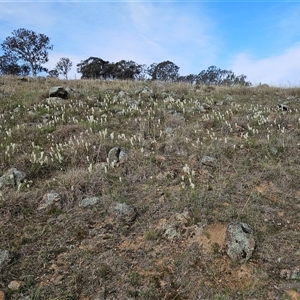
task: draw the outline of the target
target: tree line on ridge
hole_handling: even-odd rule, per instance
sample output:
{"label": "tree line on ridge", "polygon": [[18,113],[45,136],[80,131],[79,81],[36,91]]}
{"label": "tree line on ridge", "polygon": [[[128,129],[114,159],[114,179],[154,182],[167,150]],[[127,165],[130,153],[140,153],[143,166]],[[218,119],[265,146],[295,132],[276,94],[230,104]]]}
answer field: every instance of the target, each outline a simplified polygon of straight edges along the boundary
{"label": "tree line on ridge", "polygon": [[[190,74],[185,76],[179,75],[179,67],[174,63],[168,60],[158,63],[153,63],[149,66],[143,64],[139,64],[131,60],[121,60],[115,63],[104,60],[98,57],[90,57],[77,64],[77,72],[81,74],[81,79],[124,80],[155,80],[173,82],[187,82],[193,84],[218,85],[227,85],[231,86],[235,85],[248,86],[253,85],[247,79],[247,75],[236,75],[232,70],[223,70],[214,66],[210,66],[207,70],[203,70],[198,74]],[[0,75],[9,75],[26,76],[30,74],[34,77],[41,72],[46,72],[49,77],[57,78],[61,75],[68,80],[68,74],[73,64],[69,58],[64,57],[60,59],[52,70],[49,70],[43,66],[49,61],[48,55],[48,51],[53,49],[53,45],[50,44],[50,38],[43,34],[39,34],[33,31],[22,28],[13,31],[11,36],[6,37],[1,46],[4,55],[0,56]]]}

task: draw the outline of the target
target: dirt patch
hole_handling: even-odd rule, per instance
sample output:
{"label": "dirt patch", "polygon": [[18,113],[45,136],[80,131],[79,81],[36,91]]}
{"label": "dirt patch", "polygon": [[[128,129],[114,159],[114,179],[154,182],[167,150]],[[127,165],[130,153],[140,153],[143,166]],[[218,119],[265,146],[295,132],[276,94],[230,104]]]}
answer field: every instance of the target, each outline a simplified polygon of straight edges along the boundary
{"label": "dirt patch", "polygon": [[288,290],[287,292],[286,290],[286,295],[287,295],[289,300],[300,300],[300,293],[299,293],[294,290]]}
{"label": "dirt patch", "polygon": [[278,196],[280,192],[280,190],[275,186],[273,182],[269,181],[270,182],[265,181],[255,187],[255,190],[262,195],[270,200],[275,202],[279,202],[283,200]]}
{"label": "dirt patch", "polygon": [[189,244],[194,244],[192,243],[196,242],[202,247],[205,252],[211,252],[215,251],[215,248],[218,247],[219,249],[223,249],[225,245],[225,240],[226,234],[227,224],[218,223],[216,224],[208,225],[208,226],[204,228],[196,227],[195,228],[191,234],[191,238],[189,240]]}

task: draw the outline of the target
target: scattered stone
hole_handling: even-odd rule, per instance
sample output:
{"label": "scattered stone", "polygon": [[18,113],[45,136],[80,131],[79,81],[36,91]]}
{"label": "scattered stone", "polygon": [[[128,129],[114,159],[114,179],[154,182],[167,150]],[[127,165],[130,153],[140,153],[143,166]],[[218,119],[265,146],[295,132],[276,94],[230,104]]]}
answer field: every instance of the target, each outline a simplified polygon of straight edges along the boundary
{"label": "scattered stone", "polygon": [[136,100],[132,100],[128,102],[128,106],[132,108],[140,107],[141,103],[140,101]]}
{"label": "scattered stone", "polygon": [[135,208],[131,206],[124,203],[118,203],[110,207],[109,212],[117,221],[126,223],[130,223],[134,221],[137,215]]}
{"label": "scattered stone", "polygon": [[140,95],[141,94],[145,96],[151,96],[152,93],[153,95],[153,90],[148,87],[144,87],[142,91],[140,91]]}
{"label": "scattered stone", "polygon": [[171,127],[167,127],[163,130],[163,134],[165,134],[165,135],[170,137],[174,136],[175,132],[175,129]]}
{"label": "scattered stone", "polygon": [[170,227],[167,228],[164,233],[164,236],[170,240],[177,239],[175,238],[180,238],[181,236],[176,230],[175,228],[170,226]]}
{"label": "scattered stone", "polygon": [[32,117],[33,118],[37,115],[34,111],[30,110],[28,112],[28,116]]}
{"label": "scattered stone", "polygon": [[185,208],[183,212],[184,213],[177,213],[171,216],[171,218],[166,222],[162,224],[161,229],[164,233],[163,234],[168,240],[178,239],[182,236],[180,232],[185,232],[189,222],[191,218],[190,214],[187,208]]}
{"label": "scattered stone", "polygon": [[203,103],[202,105],[203,109],[208,110],[212,109],[211,108],[211,105],[207,104],[208,103]]}
{"label": "scattered stone", "polygon": [[8,284],[8,288],[13,291],[18,291],[21,287],[22,285],[23,287],[24,283],[25,282],[21,281],[14,280],[12,281]]}
{"label": "scattered stone", "polygon": [[119,99],[120,98],[124,98],[126,96],[126,92],[122,91],[121,90],[118,94]]}
{"label": "scattered stone", "polygon": [[278,108],[282,110],[282,111],[286,111],[290,110],[290,107],[284,104],[278,104]]}
{"label": "scattered stone", "polygon": [[298,99],[294,96],[291,95],[287,97],[287,98],[285,99],[289,101],[296,100]]}
{"label": "scattered stone", "polygon": [[212,167],[215,166],[216,160],[216,158],[209,156],[204,156],[201,160],[201,164],[203,165]]}
{"label": "scattered stone", "polygon": [[62,86],[54,86],[56,87],[52,87],[49,92],[49,97],[58,97],[64,99],[66,99],[68,97],[68,93],[66,89]]}
{"label": "scattered stone", "polygon": [[29,295],[26,295],[22,296],[19,298],[17,299],[20,300],[32,300],[31,296]]}
{"label": "scattered stone", "polygon": [[62,207],[62,202],[61,204],[62,199],[60,194],[53,190],[44,195],[40,204],[38,208],[38,210],[42,210],[51,207],[51,208],[55,207],[60,208]]}
{"label": "scattered stone", "polygon": [[0,250],[0,270],[4,268],[4,267],[8,265],[12,258],[12,256],[8,250]]}
{"label": "scattered stone", "polygon": [[118,166],[126,161],[127,161],[128,157],[129,157],[129,153],[127,149],[118,147],[114,147],[109,151],[107,159],[109,164],[109,165],[113,167]]}
{"label": "scattered stone", "polygon": [[0,177],[0,188],[4,187],[5,186],[13,186],[17,187],[23,182],[26,177],[26,174],[20,171],[15,168],[11,168]]}
{"label": "scattered stone", "polygon": [[[80,91],[76,89],[70,87],[66,87],[65,89],[68,93],[72,93],[72,94],[80,96],[84,96],[84,94]],[[95,100],[98,101],[98,100],[95,96]]]}
{"label": "scattered stone", "polygon": [[280,275],[281,278],[289,280],[300,280],[300,264],[299,266],[295,266],[290,269],[285,269],[281,270]]}
{"label": "scattered stone", "polygon": [[233,222],[228,225],[226,233],[226,251],[229,257],[233,260],[239,262],[244,262],[248,261],[251,257],[255,247],[255,241],[253,235],[252,230],[246,223],[238,222],[237,223]]}
{"label": "scattered stone", "polygon": [[129,157],[129,153],[127,149],[123,148],[122,147],[119,153],[119,164],[121,164],[127,161],[128,157]]}
{"label": "scattered stone", "polygon": [[233,101],[234,100],[233,96],[229,95],[228,94],[225,98],[226,101]]}
{"label": "scattered stone", "polygon": [[83,207],[92,206],[96,204],[100,201],[100,198],[98,197],[90,197],[82,199],[79,203],[79,207]]}
{"label": "scattered stone", "polygon": [[278,154],[278,149],[276,147],[272,146],[271,145],[269,149],[271,154],[275,156]]}
{"label": "scattered stone", "polygon": [[207,112],[207,108],[206,110],[203,105],[201,105],[198,110],[199,111],[203,113]]}

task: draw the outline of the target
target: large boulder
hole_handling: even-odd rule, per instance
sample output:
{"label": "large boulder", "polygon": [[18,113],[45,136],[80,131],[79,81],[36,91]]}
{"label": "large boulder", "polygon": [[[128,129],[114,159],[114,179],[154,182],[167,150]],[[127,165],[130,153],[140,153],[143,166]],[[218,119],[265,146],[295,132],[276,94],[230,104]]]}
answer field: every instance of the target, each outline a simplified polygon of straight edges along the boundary
{"label": "large boulder", "polygon": [[82,199],[79,203],[79,207],[84,207],[93,206],[97,204],[100,200],[100,198],[98,197],[89,197]]}
{"label": "large boulder", "polygon": [[109,209],[109,212],[112,217],[118,222],[123,223],[130,223],[134,221],[137,215],[135,208],[130,205],[128,205],[125,203],[115,203],[117,204],[113,204]]}
{"label": "large boulder", "polygon": [[246,223],[238,222],[233,222],[228,225],[226,233],[226,251],[229,257],[234,261],[243,263],[248,261],[250,259],[255,248],[255,242],[252,230]]}
{"label": "large boulder", "polygon": [[113,167],[118,166],[123,163],[126,162],[129,157],[129,152],[127,149],[118,147],[113,147],[109,152],[107,157],[108,163],[109,165]]}
{"label": "large boulder", "polygon": [[52,87],[49,92],[49,97],[57,97],[65,99],[68,97],[68,91],[62,86],[54,86],[56,87]]}
{"label": "large boulder", "polygon": [[26,174],[20,171],[15,168],[11,168],[0,177],[0,189],[5,186],[15,186],[17,187],[22,183],[26,176]]}
{"label": "large boulder", "polygon": [[8,265],[11,260],[12,260],[12,256],[10,252],[7,250],[0,250],[0,270],[1,270]]}
{"label": "large boulder", "polygon": [[40,204],[38,208],[38,210],[41,210],[53,208],[57,208],[61,209],[62,207],[62,198],[60,194],[53,190],[51,190],[51,191],[45,194],[44,195]]}

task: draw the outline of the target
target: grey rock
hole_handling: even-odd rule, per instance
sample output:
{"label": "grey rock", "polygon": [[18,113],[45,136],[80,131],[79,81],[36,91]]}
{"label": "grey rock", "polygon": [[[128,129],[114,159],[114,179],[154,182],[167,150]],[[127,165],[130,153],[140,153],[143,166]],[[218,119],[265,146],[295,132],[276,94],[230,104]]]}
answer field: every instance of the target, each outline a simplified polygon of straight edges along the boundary
{"label": "grey rock", "polygon": [[140,93],[146,96],[151,96],[149,95],[153,94],[153,90],[147,87],[144,87],[142,91]]}
{"label": "grey rock", "polygon": [[247,262],[252,256],[253,252],[255,248],[255,242],[252,230],[246,223],[238,222],[233,222],[228,225],[226,233],[226,252],[230,258],[234,261],[241,262]]}
{"label": "grey rock", "polygon": [[113,167],[118,166],[123,163],[126,162],[129,157],[129,152],[127,149],[118,147],[114,147],[109,151],[107,159],[108,160],[108,164]]}
{"label": "grey rock", "polygon": [[0,177],[0,188],[4,187],[5,186],[14,186],[18,187],[20,183],[22,183],[25,178],[26,178],[26,174],[20,171],[15,168],[11,168]]}
{"label": "grey rock", "polygon": [[174,227],[170,227],[166,229],[164,233],[164,235],[167,239],[172,240],[178,238],[182,237],[181,236],[176,230]]}
{"label": "grey rock", "polygon": [[118,94],[119,99],[120,98],[124,98],[126,96],[126,92],[122,91],[121,90]]}
{"label": "grey rock", "polygon": [[52,87],[49,92],[49,97],[59,97],[65,99],[68,97],[68,91],[62,86],[54,86],[56,87]]}
{"label": "grey rock", "polygon": [[62,199],[61,195],[55,191],[53,190],[44,195],[40,204],[38,208],[38,210],[43,210],[43,209],[55,207],[60,208],[62,207],[62,202],[61,204]]}
{"label": "grey rock", "polygon": [[295,266],[290,269],[285,269],[281,270],[280,275],[281,278],[289,280],[300,280],[300,264],[299,266]]}
{"label": "grey rock", "polygon": [[134,221],[137,215],[135,208],[131,206],[124,203],[119,203],[112,205],[109,210],[109,212],[117,221],[126,223],[130,223]]}
{"label": "grey rock", "polygon": [[129,151],[127,149],[123,148],[121,148],[119,155],[119,163],[121,164],[125,162],[126,162],[129,157]]}
{"label": "grey rock", "polygon": [[174,135],[175,131],[175,129],[171,127],[166,127],[163,132],[165,135],[170,136],[170,137]]}
{"label": "grey rock", "polygon": [[278,154],[278,149],[276,147],[272,146],[269,148],[271,154],[275,156]]}
{"label": "grey rock", "polygon": [[141,103],[139,100],[132,100],[128,102],[128,106],[132,108],[137,107],[139,107]]}
{"label": "grey rock", "polygon": [[282,111],[286,111],[290,110],[290,107],[284,104],[278,104],[278,108],[282,110]]}
{"label": "grey rock", "polygon": [[286,99],[289,101],[296,100],[298,99],[294,96],[288,96]]}
{"label": "grey rock", "polygon": [[22,296],[24,295],[22,295],[19,299],[18,297],[18,300],[31,300],[32,299],[31,296],[27,295]]}
{"label": "grey rock", "polygon": [[8,265],[12,258],[12,256],[8,250],[0,250],[0,270],[1,270],[6,266]]}
{"label": "grey rock", "polygon": [[204,112],[203,113],[207,112],[207,108],[206,110],[202,104],[197,110],[200,112]]}
{"label": "grey rock", "polygon": [[100,198],[98,197],[90,197],[82,199],[79,203],[79,207],[84,207],[96,205],[100,200]]}
{"label": "grey rock", "polygon": [[114,167],[119,161],[119,156],[121,149],[119,147],[116,147],[112,148],[109,152],[107,157],[108,163],[109,165]]}
{"label": "grey rock", "polygon": [[216,158],[209,156],[204,156],[201,160],[201,164],[207,166],[215,166],[216,162]]}
{"label": "grey rock", "polygon": [[164,233],[163,232],[164,237],[165,237],[170,240],[182,238],[180,232],[185,232],[186,227],[191,219],[190,213],[189,212],[187,208],[185,208],[183,212],[184,213],[177,213],[171,216],[167,223],[162,224],[161,229]]}
{"label": "grey rock", "polygon": [[37,114],[33,111],[29,110],[31,111],[28,111],[28,115],[31,117],[35,117]]}
{"label": "grey rock", "polygon": [[80,91],[76,89],[68,87],[65,88],[65,89],[68,93],[72,93],[73,95],[84,96],[84,94]]}
{"label": "grey rock", "polygon": [[203,103],[202,106],[205,110],[210,110],[211,109],[211,105],[207,104],[208,103]]}
{"label": "grey rock", "polygon": [[228,94],[225,98],[226,101],[233,101],[234,100],[233,96],[229,95]]}

